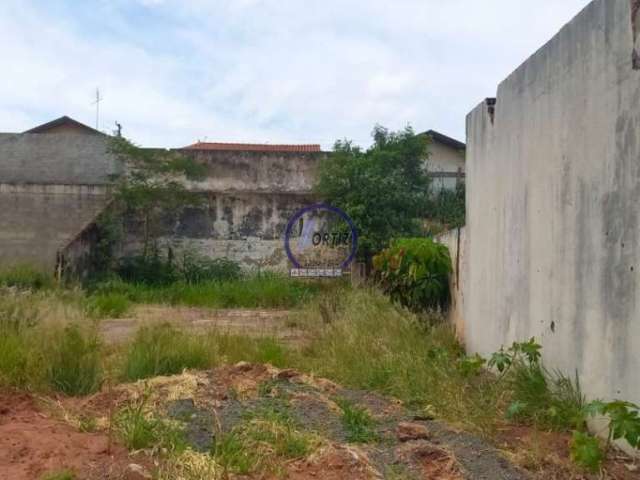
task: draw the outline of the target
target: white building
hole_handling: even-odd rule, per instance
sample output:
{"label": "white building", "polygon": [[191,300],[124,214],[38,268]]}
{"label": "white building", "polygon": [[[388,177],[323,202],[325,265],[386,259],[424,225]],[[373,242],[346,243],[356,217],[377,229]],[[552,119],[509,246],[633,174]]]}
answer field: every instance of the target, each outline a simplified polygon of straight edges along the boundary
{"label": "white building", "polygon": [[465,173],[465,156],[466,144],[433,130],[429,130],[423,134],[430,136],[429,155],[426,161],[427,169],[432,179],[432,187],[434,192],[444,189],[454,190],[457,184],[464,181]]}

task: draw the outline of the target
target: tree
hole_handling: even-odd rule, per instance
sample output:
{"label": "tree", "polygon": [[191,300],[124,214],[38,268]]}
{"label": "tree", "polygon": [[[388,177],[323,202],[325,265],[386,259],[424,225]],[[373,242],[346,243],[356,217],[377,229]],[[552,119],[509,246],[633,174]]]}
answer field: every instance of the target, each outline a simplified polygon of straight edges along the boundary
{"label": "tree", "polygon": [[465,182],[459,182],[456,186],[455,190],[446,189],[444,188],[439,191],[434,193],[430,199],[429,212],[429,218],[440,223],[445,228],[457,228],[465,225]]}
{"label": "tree", "polygon": [[425,170],[424,161],[427,155],[428,137],[415,134],[410,126],[399,132],[391,132],[380,126],[375,126],[372,135],[375,143],[365,152],[347,140],[335,142],[333,153],[320,165],[317,192],[326,201],[344,210],[353,220],[358,230],[359,239],[358,252],[359,257],[369,262],[372,255],[387,247],[392,238],[420,235],[420,218],[424,217],[429,199],[429,179]]}
{"label": "tree", "polygon": [[188,189],[185,180],[196,180],[204,178],[207,167],[177,152],[159,149],[145,149],[138,147],[128,140],[119,136],[109,138],[108,151],[118,159],[120,166],[120,172],[112,177],[112,204],[110,209],[102,214],[99,223],[101,235],[97,250],[101,258],[99,267],[103,270],[108,268],[113,256],[113,247],[120,240],[122,228],[117,228],[117,224],[127,217],[137,219],[142,223],[143,237],[143,248],[142,255],[146,257],[157,252],[157,239],[160,234],[163,221],[167,215],[174,215],[182,211],[185,207],[203,205],[203,196]]}

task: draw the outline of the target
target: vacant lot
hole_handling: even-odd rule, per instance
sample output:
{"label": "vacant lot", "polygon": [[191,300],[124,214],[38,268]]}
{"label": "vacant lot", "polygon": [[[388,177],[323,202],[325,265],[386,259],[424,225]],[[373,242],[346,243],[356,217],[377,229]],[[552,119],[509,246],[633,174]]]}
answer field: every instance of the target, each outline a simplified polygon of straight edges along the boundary
{"label": "vacant lot", "polygon": [[[115,318],[95,313],[95,299],[78,290],[4,288],[0,303],[0,477],[16,479],[125,478],[195,479],[254,478],[401,479],[640,478],[635,462],[611,448],[601,473],[589,474],[570,463],[570,427],[550,414],[510,415],[515,396],[521,394],[509,380],[487,370],[477,357],[468,357],[438,316],[418,317],[391,304],[386,297],[372,290],[353,290],[343,285],[304,288],[308,295],[281,308],[256,302],[249,308],[216,309],[135,301]],[[540,408],[572,408],[574,400],[549,394]]]}

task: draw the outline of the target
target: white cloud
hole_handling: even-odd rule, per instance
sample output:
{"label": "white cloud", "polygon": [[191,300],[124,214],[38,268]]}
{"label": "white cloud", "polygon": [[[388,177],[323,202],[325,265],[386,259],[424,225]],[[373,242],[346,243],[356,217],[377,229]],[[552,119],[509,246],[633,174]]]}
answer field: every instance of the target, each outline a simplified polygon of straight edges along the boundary
{"label": "white cloud", "polygon": [[396,130],[409,122],[418,130],[435,129],[463,138],[465,114],[483,98],[494,94],[498,82],[511,72],[585,5],[587,0],[486,0],[481,2],[470,0],[346,0],[220,0],[214,1],[104,0],[79,9],[76,2],[25,2],[9,0],[0,4],[0,53],[4,65],[0,81],[0,131],[19,131],[66,113],[88,124],[94,123],[93,91],[99,85],[103,95],[101,125],[110,130],[116,119],[125,126],[125,134],[146,145],[169,146],[184,145],[203,137],[224,141],[317,142],[328,148],[335,139],[346,137],[368,144],[371,127],[378,122]]}

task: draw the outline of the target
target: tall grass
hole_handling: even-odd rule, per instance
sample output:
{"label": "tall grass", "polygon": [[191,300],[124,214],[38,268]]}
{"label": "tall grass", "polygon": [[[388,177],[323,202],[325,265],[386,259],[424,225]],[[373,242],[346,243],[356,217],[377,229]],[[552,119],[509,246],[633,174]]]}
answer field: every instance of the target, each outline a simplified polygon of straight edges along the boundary
{"label": "tall grass", "polygon": [[141,326],[132,342],[126,346],[121,368],[121,380],[132,381],[160,375],[168,375],[180,373],[185,369],[205,369],[228,363],[235,363],[239,361],[247,361],[259,363],[270,363],[277,366],[285,366],[288,362],[288,350],[273,338],[253,338],[237,335],[230,335],[213,330],[199,335],[183,331],[169,324]]}
{"label": "tall grass", "polygon": [[505,387],[496,384],[492,376],[480,372],[470,376],[467,370],[461,367],[464,355],[450,328],[444,325],[429,326],[426,321],[391,304],[387,298],[376,292],[359,290],[346,293],[330,323],[326,324],[316,306],[312,306],[300,314],[299,322],[311,332],[311,342],[294,361],[301,368],[353,387],[375,390],[399,398],[412,407],[425,410],[462,426],[485,433],[491,433],[496,426],[496,419],[501,418],[506,396]]}
{"label": "tall grass", "polygon": [[162,286],[156,286],[140,283],[129,283],[119,280],[112,280],[98,285],[94,290],[94,295],[99,296],[115,295],[134,303],[155,303],[213,308],[290,308],[302,304],[320,291],[319,284],[293,280],[283,276],[274,274],[261,274],[238,279],[223,281],[210,281],[199,283],[178,282]]}
{"label": "tall grass", "polygon": [[168,375],[180,373],[184,368],[207,368],[213,364],[215,352],[208,350],[201,337],[186,334],[168,324],[153,326],[144,326],[139,329],[133,341],[127,350],[122,375],[122,380],[131,381],[159,375]]}
{"label": "tall grass", "polygon": [[0,287],[15,287],[21,289],[29,289],[36,290],[53,288],[55,284],[53,276],[49,273],[29,265],[15,265],[0,269]]}
{"label": "tall grass", "polygon": [[98,389],[102,378],[101,353],[96,330],[94,325],[86,321],[80,309],[47,293],[38,293],[3,291],[0,297],[0,385],[8,385],[27,389],[52,390],[72,395],[79,395],[89,393]]}

